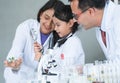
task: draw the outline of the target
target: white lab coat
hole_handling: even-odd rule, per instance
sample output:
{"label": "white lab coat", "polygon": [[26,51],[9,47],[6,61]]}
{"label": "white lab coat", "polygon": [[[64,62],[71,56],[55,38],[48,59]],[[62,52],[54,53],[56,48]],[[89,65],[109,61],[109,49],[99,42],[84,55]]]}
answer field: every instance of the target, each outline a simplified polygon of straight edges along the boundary
{"label": "white lab coat", "polygon": [[[7,57],[8,58],[12,56],[16,57],[14,58],[22,57],[23,61],[23,63],[21,65],[20,69],[17,73],[13,73],[11,70],[11,68],[7,67],[6,67],[4,71],[4,75],[6,82],[7,83],[19,83],[19,80],[28,79],[30,79],[31,74],[32,74],[37,67],[38,63],[39,62],[34,60],[35,55],[34,52],[34,48],[33,44],[34,42],[31,36],[30,31],[31,28],[35,28],[33,29],[38,33],[37,42],[41,44],[40,31],[40,23],[36,21],[38,20],[36,20],[30,19],[24,22],[19,25],[16,31],[15,37],[13,42],[12,47]],[[49,39],[52,35],[51,33],[50,35],[46,41],[45,42],[43,46],[44,48],[44,52],[45,54],[47,47],[48,49],[48,43]]]}
{"label": "white lab coat", "polygon": [[[57,67],[53,68],[50,69],[51,74],[52,73],[56,73],[58,76],[60,72],[61,72],[66,68],[72,66],[83,65],[85,62],[85,56],[81,43],[80,39],[75,35],[77,34],[74,34],[74,35],[68,38],[64,44],[59,47],[57,47],[57,43],[58,44],[57,42],[54,48],[52,53],[51,53],[53,59],[56,60]],[[43,58],[39,64],[38,69],[39,75],[42,71],[42,67],[47,64],[44,63],[48,63],[44,61],[49,61],[45,59],[50,59],[47,57],[52,57],[49,55],[45,55],[47,56],[43,56]],[[52,82],[55,83],[57,82]],[[52,81],[54,81],[53,79]]]}
{"label": "white lab coat", "polygon": [[101,23],[101,29],[106,32],[106,43],[107,45],[105,46],[102,40],[100,29],[100,28],[98,28],[96,29],[96,33],[97,39],[105,55],[108,60],[120,60],[120,7],[119,5],[115,5],[111,0],[110,2],[106,4],[103,16],[102,25]]}

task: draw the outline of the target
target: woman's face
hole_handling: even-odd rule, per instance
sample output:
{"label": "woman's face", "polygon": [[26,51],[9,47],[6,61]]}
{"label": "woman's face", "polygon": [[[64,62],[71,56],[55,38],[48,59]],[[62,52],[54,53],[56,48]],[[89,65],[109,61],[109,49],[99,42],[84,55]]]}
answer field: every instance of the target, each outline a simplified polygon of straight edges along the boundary
{"label": "woman's face", "polygon": [[53,22],[52,20],[54,12],[54,9],[49,9],[45,11],[40,15],[40,28],[41,26],[40,31],[45,34],[49,34],[50,32],[54,30],[54,27],[52,26]]}
{"label": "woman's face", "polygon": [[59,37],[63,37],[67,35],[72,31],[71,28],[73,25],[73,23],[70,23],[74,21],[68,22],[68,23],[60,20],[55,17],[53,17],[53,21],[55,28],[54,29],[57,33],[59,36]]}

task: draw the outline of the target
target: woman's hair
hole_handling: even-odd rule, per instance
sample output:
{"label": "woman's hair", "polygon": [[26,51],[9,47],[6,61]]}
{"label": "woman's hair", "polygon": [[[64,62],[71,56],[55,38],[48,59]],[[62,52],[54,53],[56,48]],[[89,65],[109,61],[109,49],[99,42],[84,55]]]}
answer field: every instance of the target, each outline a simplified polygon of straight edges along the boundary
{"label": "woman's hair", "polygon": [[[64,5],[61,7],[58,8],[60,9],[56,9],[54,15],[54,16],[60,20],[68,23],[72,18],[73,20],[73,16],[72,11],[70,7],[70,5]],[[73,34],[78,28],[78,23],[76,21],[72,27],[71,26],[72,32]]]}
{"label": "woman's hair", "polygon": [[40,22],[40,15],[44,12],[49,9],[54,9],[54,10],[59,8],[57,7],[60,7],[63,3],[61,1],[57,0],[49,0],[43,7],[39,9],[39,11],[37,15],[37,21]]}
{"label": "woman's hair", "polygon": [[[43,7],[39,9],[39,11],[37,15],[37,21],[40,22],[40,15],[47,10],[51,9],[55,9],[53,10],[55,11],[60,8],[58,7],[62,7],[64,4],[62,1],[58,0],[49,0]],[[58,34],[54,31],[53,32],[53,46],[54,46],[59,38]]]}

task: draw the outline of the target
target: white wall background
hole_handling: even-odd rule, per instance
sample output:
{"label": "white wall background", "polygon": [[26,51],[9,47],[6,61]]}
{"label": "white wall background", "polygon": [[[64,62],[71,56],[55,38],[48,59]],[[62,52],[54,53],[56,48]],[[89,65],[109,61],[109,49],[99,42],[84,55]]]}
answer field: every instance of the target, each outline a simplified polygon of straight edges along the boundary
{"label": "white wall background", "polygon": [[[5,83],[3,76],[3,72],[4,68],[3,62],[5,59],[11,47],[15,32],[16,29],[18,25],[19,24],[25,20],[26,20],[30,18],[35,18],[36,20],[36,16],[39,9],[47,0],[0,0],[0,83]],[[93,28],[92,30],[84,31],[86,30],[81,30],[79,36],[80,34],[80,36],[83,46],[86,56],[86,63],[93,62],[96,60],[101,60],[105,59],[105,58],[101,50],[95,37],[95,32]],[[68,3],[67,0],[61,0],[64,1],[66,3]]]}

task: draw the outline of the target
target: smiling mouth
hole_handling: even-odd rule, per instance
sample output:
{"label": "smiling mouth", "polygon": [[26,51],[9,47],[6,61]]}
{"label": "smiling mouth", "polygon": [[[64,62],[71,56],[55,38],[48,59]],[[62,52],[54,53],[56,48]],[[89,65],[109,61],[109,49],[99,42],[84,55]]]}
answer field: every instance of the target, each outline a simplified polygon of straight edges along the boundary
{"label": "smiling mouth", "polygon": [[52,28],[50,26],[46,26],[45,24],[43,25],[46,30],[51,30]]}
{"label": "smiling mouth", "polygon": [[51,27],[47,27],[45,26],[46,31],[47,30],[51,30],[52,28]]}
{"label": "smiling mouth", "polygon": [[46,28],[46,30],[51,30],[51,28]]}

